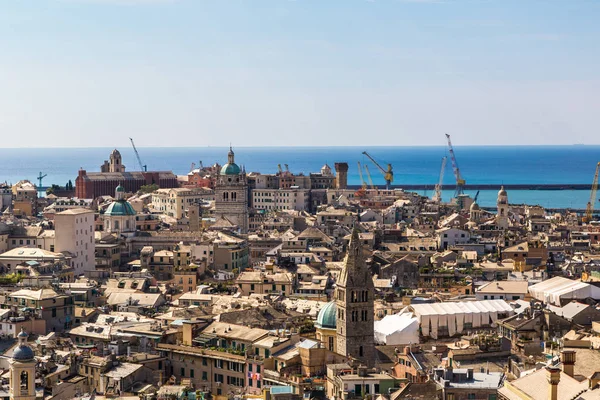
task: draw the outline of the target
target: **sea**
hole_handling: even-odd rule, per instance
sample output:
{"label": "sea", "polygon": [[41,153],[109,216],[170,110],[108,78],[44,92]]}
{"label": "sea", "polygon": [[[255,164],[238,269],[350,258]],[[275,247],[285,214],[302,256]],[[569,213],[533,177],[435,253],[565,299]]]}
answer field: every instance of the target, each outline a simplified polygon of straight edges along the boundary
{"label": "sea", "polygon": [[[284,169],[286,163],[292,173],[303,173],[318,172],[325,163],[332,167],[336,161],[349,163],[348,184],[360,185],[357,162],[368,165],[375,186],[383,187],[385,183],[382,174],[362,152],[366,151],[386,169],[387,163],[393,164],[394,185],[400,187],[404,184],[416,184],[429,185],[430,189],[417,192],[431,197],[435,185],[439,179],[442,157],[449,156],[444,176],[444,184],[453,184],[454,178],[448,150],[446,146],[388,147],[319,147],[299,146],[295,147],[234,147],[235,162],[244,166],[247,172],[276,173],[280,163]],[[458,146],[454,149],[461,174],[468,184],[547,184],[591,184],[594,176],[596,165],[600,159],[600,146],[574,145],[570,146]],[[0,152],[0,182],[14,183],[25,178],[37,184],[38,174],[44,175],[43,186],[54,184],[65,185],[70,179],[74,184],[78,169],[82,168],[90,172],[99,171],[102,161],[107,160],[112,148],[2,148]],[[148,148],[140,147],[138,151],[143,163],[150,170],[169,170],[180,176],[189,172],[192,163],[207,165],[226,163],[228,147],[180,147]],[[588,190],[508,190],[509,203],[539,205],[549,208],[585,208],[590,195]],[[140,171],[140,165],[131,147],[119,148],[128,171]],[[481,190],[478,199],[479,204],[485,207],[494,207],[498,190]],[[448,202],[454,193],[448,190],[443,192],[443,200]]]}

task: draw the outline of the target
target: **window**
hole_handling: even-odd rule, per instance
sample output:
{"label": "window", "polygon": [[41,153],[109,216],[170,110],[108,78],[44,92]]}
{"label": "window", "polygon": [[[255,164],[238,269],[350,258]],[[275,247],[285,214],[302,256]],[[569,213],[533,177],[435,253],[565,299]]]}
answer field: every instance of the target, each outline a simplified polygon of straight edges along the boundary
{"label": "window", "polygon": [[475,400],[476,399],[476,395],[474,393],[470,393],[467,395],[467,399],[471,400]]}
{"label": "window", "polygon": [[363,346],[359,346],[359,357],[363,357],[364,355]]}
{"label": "window", "polygon": [[181,377],[185,377],[185,368],[183,367],[181,367]]}
{"label": "window", "polygon": [[190,378],[194,378],[194,369],[190,369]]}
{"label": "window", "polygon": [[203,371],[202,374],[202,379],[203,381],[207,381],[208,380],[207,371]]}
{"label": "window", "polygon": [[261,367],[262,366],[258,365],[256,367],[256,372],[259,373],[261,372]]}
{"label": "window", "polygon": [[328,342],[329,348],[330,351],[334,351],[334,336],[333,338],[332,336],[328,338]]}

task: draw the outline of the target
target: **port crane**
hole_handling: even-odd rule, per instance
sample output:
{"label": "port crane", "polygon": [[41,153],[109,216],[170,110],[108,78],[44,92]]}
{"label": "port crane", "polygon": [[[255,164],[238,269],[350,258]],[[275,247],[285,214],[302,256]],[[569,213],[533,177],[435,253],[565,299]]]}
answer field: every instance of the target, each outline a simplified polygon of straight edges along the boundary
{"label": "port crane", "polygon": [[130,136],[129,140],[130,139],[132,146],[138,162],[142,171],[146,172],[147,170],[147,166],[142,163],[141,159],[134,143],[133,139]]}
{"label": "port crane", "polygon": [[369,184],[371,188],[371,189],[375,190],[376,188],[373,183],[370,172],[368,168],[368,165],[365,164],[364,168],[365,168],[366,173]]}
{"label": "port crane", "polygon": [[384,178],[386,182],[386,189],[390,190],[390,185],[393,181],[393,172],[392,165],[388,163],[387,166],[387,170],[382,167],[370,154],[365,151],[364,150],[362,154],[368,157],[380,171],[384,177]]}
{"label": "port crane", "polygon": [[194,172],[193,171],[195,168],[196,164],[193,162],[191,163],[190,172]]}
{"label": "port crane", "polygon": [[38,185],[38,189],[39,191],[41,187],[42,189],[42,182],[43,178],[47,177],[47,174],[42,174],[42,172],[39,172],[39,174],[36,179],[37,179],[39,184]]}
{"label": "port crane", "polygon": [[361,162],[357,162],[358,166],[358,170],[361,183],[363,191],[367,189],[367,185],[363,177]]}
{"label": "port crane", "polygon": [[437,202],[441,202],[442,196],[442,192],[443,180],[447,161],[447,157],[445,156],[443,157],[442,158],[442,162],[440,171],[438,184],[436,184],[435,189],[435,193],[433,197],[433,201]]}
{"label": "port crane", "polygon": [[479,189],[476,193],[476,194],[473,200],[473,203],[476,203],[480,192]]}
{"label": "port crane", "polygon": [[585,222],[589,222],[592,221],[593,214],[595,206],[596,199],[598,186],[598,179],[600,171],[600,162],[598,162],[596,168],[593,182],[591,187],[590,198],[588,203],[587,203],[585,216],[584,219]]}
{"label": "port crane", "polygon": [[462,178],[459,167],[457,163],[453,147],[451,141],[450,135],[446,134],[449,150],[450,155],[454,174],[455,175],[456,183],[455,198],[464,193],[464,188],[466,181]]}

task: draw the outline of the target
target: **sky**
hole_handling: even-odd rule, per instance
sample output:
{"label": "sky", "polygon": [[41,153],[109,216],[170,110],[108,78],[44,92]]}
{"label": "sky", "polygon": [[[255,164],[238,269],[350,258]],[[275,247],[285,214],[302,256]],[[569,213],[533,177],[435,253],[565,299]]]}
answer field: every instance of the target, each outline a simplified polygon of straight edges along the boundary
{"label": "sky", "polygon": [[454,145],[571,144],[600,144],[600,0],[93,0],[13,0],[0,2],[0,137],[3,147],[127,147],[131,136],[139,147],[235,146],[362,146],[445,145],[444,133],[451,133]]}

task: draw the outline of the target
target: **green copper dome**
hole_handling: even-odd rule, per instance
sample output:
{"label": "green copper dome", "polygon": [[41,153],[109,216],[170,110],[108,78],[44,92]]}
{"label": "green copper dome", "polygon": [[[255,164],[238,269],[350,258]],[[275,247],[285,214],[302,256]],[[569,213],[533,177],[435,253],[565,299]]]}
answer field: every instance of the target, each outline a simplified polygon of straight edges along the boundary
{"label": "green copper dome", "polygon": [[317,319],[315,326],[318,328],[332,329],[336,329],[336,316],[337,308],[334,300],[328,303],[319,311]]}
{"label": "green copper dome", "polygon": [[130,203],[126,201],[122,200],[120,201],[116,201],[109,205],[104,214],[105,215],[113,216],[117,216],[136,215],[136,211],[135,211]]}
{"label": "green copper dome", "polygon": [[116,189],[116,192],[125,192],[125,188],[121,185],[118,185]]}
{"label": "green copper dome", "polygon": [[238,165],[234,163],[230,163],[226,164],[221,168],[220,173],[222,175],[239,175],[240,173],[240,169]]}

